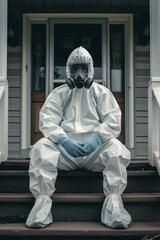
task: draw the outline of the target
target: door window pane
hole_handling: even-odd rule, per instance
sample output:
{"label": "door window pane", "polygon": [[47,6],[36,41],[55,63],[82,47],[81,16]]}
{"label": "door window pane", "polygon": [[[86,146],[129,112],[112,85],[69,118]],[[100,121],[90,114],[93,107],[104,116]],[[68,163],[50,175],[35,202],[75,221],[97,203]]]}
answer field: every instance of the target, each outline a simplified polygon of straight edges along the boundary
{"label": "door window pane", "polygon": [[124,25],[122,24],[111,24],[110,27],[110,62],[111,80],[110,78],[111,84],[111,90],[113,93],[120,107],[122,114],[121,129],[121,133],[119,137],[120,141],[125,144],[125,106],[124,87],[125,83],[124,64],[124,55],[125,57],[124,50]]}
{"label": "door window pane", "polygon": [[42,106],[45,99],[45,95],[46,75],[45,71],[46,67],[46,25],[44,24],[33,24],[32,26],[31,47],[31,85],[32,83],[31,92],[31,143],[33,144],[42,137],[42,135],[39,129],[39,112]]}
{"label": "door window pane", "polygon": [[110,42],[111,50],[110,48],[111,70],[111,90],[114,92],[122,92],[124,87],[124,25],[120,24],[113,24],[115,25],[110,25]]}
{"label": "door window pane", "polygon": [[[66,62],[69,55],[72,51],[73,50],[78,47],[81,46],[87,49],[91,55],[93,59],[94,63],[94,71],[95,69],[94,79],[100,79],[102,82],[102,24],[78,23],[55,23],[54,26],[54,81],[54,87],[60,84],[65,80],[66,76]],[[59,83],[59,84],[56,84],[56,82]],[[60,80],[64,80],[60,82]]]}
{"label": "door window pane", "polygon": [[46,66],[46,25],[44,24],[32,24],[32,36],[31,59],[31,64],[32,68],[31,72],[32,84],[32,91],[38,91],[45,92],[45,80],[46,76],[45,72]]}

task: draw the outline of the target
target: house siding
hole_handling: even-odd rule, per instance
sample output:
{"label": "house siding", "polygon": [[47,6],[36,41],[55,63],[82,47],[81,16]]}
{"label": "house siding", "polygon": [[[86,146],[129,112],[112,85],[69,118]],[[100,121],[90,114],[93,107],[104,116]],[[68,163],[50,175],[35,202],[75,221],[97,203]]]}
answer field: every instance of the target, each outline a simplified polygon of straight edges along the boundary
{"label": "house siding", "polygon": [[21,47],[8,47],[8,57],[7,70],[7,74],[9,89],[9,140],[9,158],[19,158],[20,156],[20,137],[21,107],[21,57]]}
{"label": "house siding", "polygon": [[135,49],[135,158],[137,159],[141,159],[148,158],[148,85],[150,78],[150,53],[149,46],[136,46]]}

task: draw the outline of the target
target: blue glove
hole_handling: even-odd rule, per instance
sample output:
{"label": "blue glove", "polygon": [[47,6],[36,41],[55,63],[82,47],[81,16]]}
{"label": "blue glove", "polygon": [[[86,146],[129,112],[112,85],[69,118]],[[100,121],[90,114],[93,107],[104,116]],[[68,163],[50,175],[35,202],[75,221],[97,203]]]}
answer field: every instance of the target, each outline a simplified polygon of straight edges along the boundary
{"label": "blue glove", "polygon": [[73,140],[67,137],[62,137],[58,140],[58,144],[59,144],[65,149],[67,153],[73,157],[81,157],[86,156],[86,150],[82,145],[80,142]]}
{"label": "blue glove", "polygon": [[86,155],[88,155],[95,151],[98,145],[101,144],[101,138],[96,134],[92,134],[90,137],[86,138],[86,139],[83,143],[83,147],[85,148],[87,152]]}

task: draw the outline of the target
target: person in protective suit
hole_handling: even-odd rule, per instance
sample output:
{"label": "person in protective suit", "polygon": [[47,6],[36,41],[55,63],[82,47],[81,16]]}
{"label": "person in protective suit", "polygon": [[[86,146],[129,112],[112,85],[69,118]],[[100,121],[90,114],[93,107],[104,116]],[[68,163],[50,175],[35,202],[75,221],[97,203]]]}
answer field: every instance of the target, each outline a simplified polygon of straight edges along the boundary
{"label": "person in protective suit", "polygon": [[125,209],[122,202],[121,195],[126,187],[127,183],[127,173],[126,168],[130,161],[130,153],[122,143],[116,138],[119,136],[121,128],[121,112],[115,99],[109,89],[93,81],[94,70],[92,57],[86,49],[82,47],[78,47],[72,52],[68,58],[66,66],[66,72],[67,78],[66,83],[54,89],[47,98],[40,112],[40,129],[45,137],[36,142],[30,152],[30,165],[29,169],[30,183],[30,189],[36,200],[26,222],[27,226],[33,228],[46,226],[52,222],[52,216],[51,212],[52,202],[51,197],[55,190],[55,184],[58,170],[73,170],[83,168],[92,171],[103,171],[103,190],[105,195],[105,199],[102,207],[101,216],[101,222],[105,225],[111,228],[127,228],[131,222],[131,218],[129,214]]}

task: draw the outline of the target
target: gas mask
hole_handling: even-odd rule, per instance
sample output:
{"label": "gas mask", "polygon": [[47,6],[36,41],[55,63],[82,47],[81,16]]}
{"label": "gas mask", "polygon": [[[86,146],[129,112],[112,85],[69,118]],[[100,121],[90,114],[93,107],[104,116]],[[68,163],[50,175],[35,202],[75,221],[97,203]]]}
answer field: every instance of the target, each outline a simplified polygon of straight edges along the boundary
{"label": "gas mask", "polygon": [[74,81],[77,88],[82,88],[84,84],[84,82],[88,75],[88,68],[86,64],[73,64],[70,68],[71,76]]}
{"label": "gas mask", "polygon": [[84,87],[88,89],[90,88],[93,82],[93,75],[94,71],[93,66],[93,61],[91,56],[88,51],[84,48],[80,46],[74,50],[72,52],[68,58],[66,66],[66,73],[67,77],[66,82],[70,89],[72,89],[76,87],[78,88],[82,88]]}
{"label": "gas mask", "polygon": [[88,65],[86,64],[74,64],[70,66],[70,78],[66,80],[68,81],[67,82],[68,86],[72,89],[76,86],[78,88],[83,88],[81,87],[90,88],[90,85],[91,87],[93,81],[88,77]]}

